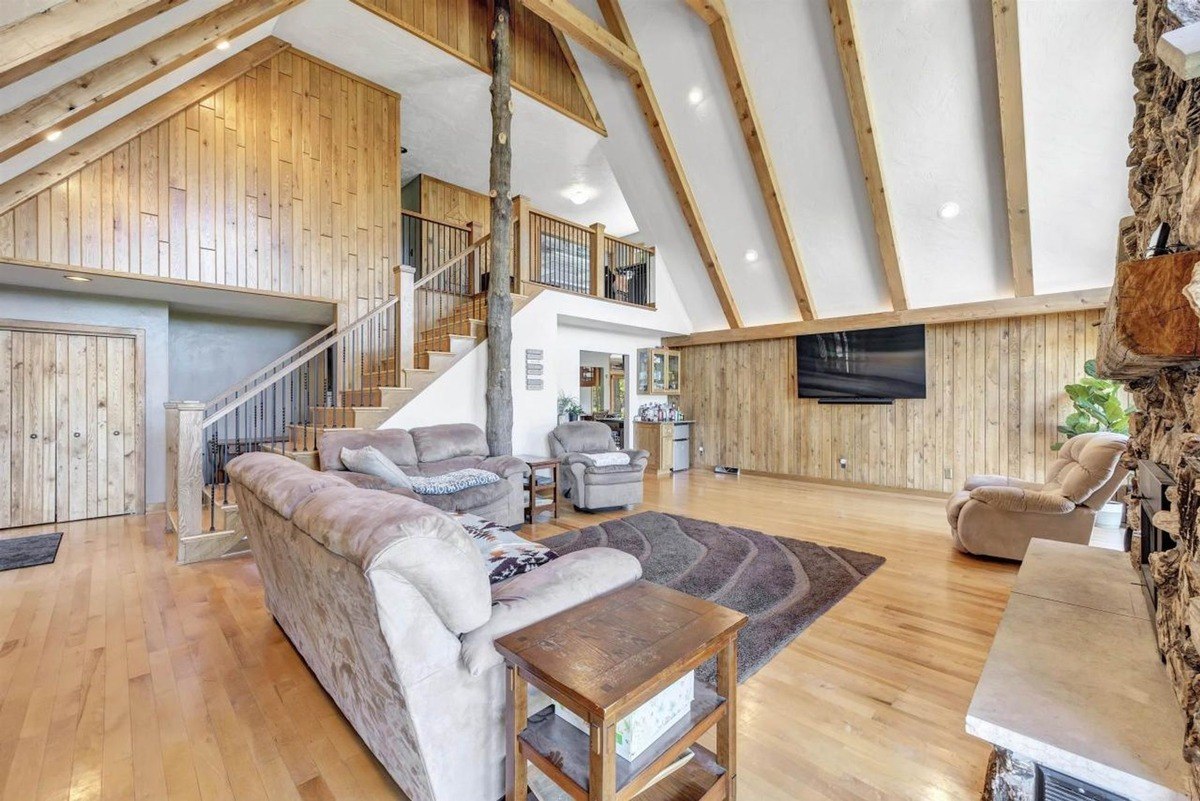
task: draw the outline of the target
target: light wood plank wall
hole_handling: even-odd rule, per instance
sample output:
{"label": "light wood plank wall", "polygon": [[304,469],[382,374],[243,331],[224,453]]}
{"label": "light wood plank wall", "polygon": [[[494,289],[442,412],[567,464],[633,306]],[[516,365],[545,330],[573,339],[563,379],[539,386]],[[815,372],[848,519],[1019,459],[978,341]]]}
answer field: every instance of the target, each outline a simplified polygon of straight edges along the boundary
{"label": "light wood plank wall", "polygon": [[[511,79],[517,88],[590,127],[603,132],[603,126],[590,94],[573,61],[550,25],[518,4],[514,4],[512,24],[514,61]],[[359,4],[422,37],[490,75],[490,42],[492,7],[488,0],[356,0]]]}
{"label": "light wood plank wall", "polygon": [[386,299],[399,249],[399,96],[287,49],[179,113],[0,216],[0,257],[58,265],[87,267],[328,298],[343,303],[354,317]]}
{"label": "light wood plank wall", "polygon": [[417,207],[413,209],[426,217],[462,225],[472,222],[476,224],[476,235],[480,237],[490,232],[490,197],[483,193],[473,191],[426,174],[421,174],[412,179],[416,184]]}
{"label": "light wood plank wall", "polygon": [[[688,347],[683,349],[681,408],[698,422],[692,440],[694,466],[733,465],[746,470],[806,478],[934,492],[954,492],[970,474],[993,473],[1040,481],[1053,454],[1049,447],[1059,439],[1055,426],[1068,415],[1071,405],[1062,388],[1082,375],[1085,360],[1095,355],[1100,310],[1072,313],[936,325],[926,327],[927,398],[882,406],[820,405],[814,400],[797,398],[795,338]],[[847,469],[839,468],[839,457],[848,458]]]}

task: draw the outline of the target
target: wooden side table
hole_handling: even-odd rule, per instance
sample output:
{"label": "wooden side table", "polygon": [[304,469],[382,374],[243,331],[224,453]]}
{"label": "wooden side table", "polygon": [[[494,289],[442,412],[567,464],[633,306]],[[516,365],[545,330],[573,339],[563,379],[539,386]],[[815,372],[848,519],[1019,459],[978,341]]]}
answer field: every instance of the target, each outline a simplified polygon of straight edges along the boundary
{"label": "wooden side table", "polygon": [[[506,801],[527,800],[527,759],[576,799],[592,801],[712,801],[736,799],[736,695],[737,673],[736,634],[747,621],[745,614],[642,580],[501,638],[495,644],[507,663],[506,766]],[[716,655],[717,689],[698,682],[690,713],[631,762],[616,755],[615,724],[672,683]],[[528,717],[528,683],[532,683],[588,723],[591,735],[582,733],[553,713]],[[695,755],[690,762],[656,783],[651,784],[690,747]],[[696,743],[714,724],[718,730],[716,755]]]}
{"label": "wooden side table", "polygon": [[558,517],[558,488],[559,462],[558,458],[520,455],[516,457],[525,462],[531,469],[530,475],[526,481],[527,504],[526,521],[532,523],[536,521],[536,517],[540,510],[550,510],[552,520]]}

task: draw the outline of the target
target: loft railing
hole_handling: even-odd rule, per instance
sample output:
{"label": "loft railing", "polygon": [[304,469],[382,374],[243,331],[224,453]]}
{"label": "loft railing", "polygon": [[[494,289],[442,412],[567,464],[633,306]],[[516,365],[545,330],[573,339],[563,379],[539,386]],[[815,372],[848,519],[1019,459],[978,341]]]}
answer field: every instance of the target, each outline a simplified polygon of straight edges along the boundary
{"label": "loft railing", "polygon": [[593,256],[597,251],[594,230],[540,211],[531,210],[528,215],[531,250],[530,278],[535,282],[583,294],[595,294],[593,283]]}
{"label": "loft railing", "polygon": [[518,285],[525,280],[563,290],[649,307],[654,307],[654,270],[655,252],[653,248],[606,234],[603,224],[584,226],[529,207],[522,197],[514,198],[514,250],[517,260]]}
{"label": "loft railing", "polygon": [[645,306],[653,306],[653,285],[655,249],[618,238],[605,236],[604,241],[604,298]]}
{"label": "loft railing", "polygon": [[431,273],[468,248],[477,239],[473,225],[460,225],[428,217],[415,212],[403,211],[401,219],[401,238],[402,246],[401,263],[414,267],[418,278]]}

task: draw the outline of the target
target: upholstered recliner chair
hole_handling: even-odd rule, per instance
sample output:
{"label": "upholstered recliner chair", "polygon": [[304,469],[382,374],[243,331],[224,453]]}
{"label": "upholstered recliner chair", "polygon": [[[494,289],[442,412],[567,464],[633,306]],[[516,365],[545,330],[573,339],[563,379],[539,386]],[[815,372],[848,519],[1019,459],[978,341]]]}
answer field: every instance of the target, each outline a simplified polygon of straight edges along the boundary
{"label": "upholstered recliner chair", "polygon": [[1128,474],[1119,464],[1127,442],[1126,435],[1104,432],[1076,436],[1066,442],[1048,469],[1046,482],[1042,484],[1001,476],[972,476],[961,491],[952,496],[947,505],[947,514],[956,547],[963,552],[1015,560],[1022,560],[1031,539],[1038,538],[1086,544],[1089,540],[1097,511],[1111,499]]}
{"label": "upholstered recliner chair", "polygon": [[[551,454],[560,460],[562,467],[562,487],[577,509],[593,510],[639,504],[643,498],[643,476],[648,459],[648,451],[629,449],[618,452],[608,425],[590,421],[578,421],[561,424],[548,435]],[[625,453],[629,458],[628,464],[607,464],[607,454]]]}

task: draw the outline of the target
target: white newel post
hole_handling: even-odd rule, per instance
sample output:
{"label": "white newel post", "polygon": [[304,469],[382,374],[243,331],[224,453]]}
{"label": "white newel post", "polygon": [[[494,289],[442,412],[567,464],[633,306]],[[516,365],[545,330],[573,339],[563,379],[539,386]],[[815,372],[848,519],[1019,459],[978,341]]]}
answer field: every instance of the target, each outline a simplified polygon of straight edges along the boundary
{"label": "white newel post", "polygon": [[397,321],[395,351],[403,368],[408,369],[413,368],[415,341],[415,314],[414,297],[415,267],[402,265],[394,268],[395,293],[397,298],[395,309]]}
{"label": "white newel post", "polygon": [[[173,403],[176,421],[174,435],[171,440],[174,444],[173,464],[168,477],[168,483],[173,486],[169,492],[175,496],[176,514],[174,528],[178,538],[177,560],[183,563],[186,550],[185,540],[202,534],[203,482],[203,448],[202,425],[205,407],[203,403],[191,401]],[[171,409],[167,409],[170,420]]]}

